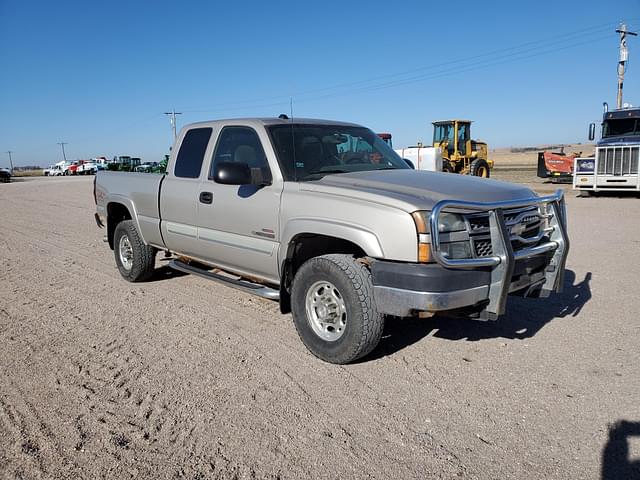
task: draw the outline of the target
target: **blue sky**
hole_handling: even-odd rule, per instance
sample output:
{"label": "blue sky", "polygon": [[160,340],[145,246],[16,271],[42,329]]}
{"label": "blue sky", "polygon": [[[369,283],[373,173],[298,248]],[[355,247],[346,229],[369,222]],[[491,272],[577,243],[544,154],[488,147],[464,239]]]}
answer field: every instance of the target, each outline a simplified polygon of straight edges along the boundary
{"label": "blue sky", "polygon": [[[177,125],[209,119],[249,116],[274,116],[289,111],[289,97],[293,98],[294,115],[352,121],[393,134],[395,147],[431,140],[431,121],[461,116],[475,121],[473,135],[493,147],[586,141],[587,123],[599,120],[603,100],[615,105],[618,36],[614,30],[619,21],[627,21],[632,29],[640,30],[640,0],[503,2],[349,1],[142,2],[114,0],[107,2],[0,0],[0,151],[13,150],[14,164],[52,164],[62,158],[57,142],[66,141],[67,158],[122,155],[140,156],[147,160],[159,160],[173,140],[165,110],[183,111]],[[625,101],[640,105],[640,37],[629,40],[630,55],[625,84]],[[0,166],[9,166],[6,153],[0,154]]]}

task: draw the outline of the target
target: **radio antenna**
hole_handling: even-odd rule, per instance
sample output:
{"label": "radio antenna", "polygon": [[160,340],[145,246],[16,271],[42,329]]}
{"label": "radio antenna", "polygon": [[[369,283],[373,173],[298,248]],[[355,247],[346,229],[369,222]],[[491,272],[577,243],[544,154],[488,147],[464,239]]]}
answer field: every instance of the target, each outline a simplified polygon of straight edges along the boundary
{"label": "radio antenna", "polygon": [[295,130],[293,124],[293,118],[294,120],[293,111],[293,97],[290,97],[290,120],[292,139],[292,151],[294,171],[294,181],[298,182],[297,181],[297,167],[298,169],[296,156],[295,135]]}

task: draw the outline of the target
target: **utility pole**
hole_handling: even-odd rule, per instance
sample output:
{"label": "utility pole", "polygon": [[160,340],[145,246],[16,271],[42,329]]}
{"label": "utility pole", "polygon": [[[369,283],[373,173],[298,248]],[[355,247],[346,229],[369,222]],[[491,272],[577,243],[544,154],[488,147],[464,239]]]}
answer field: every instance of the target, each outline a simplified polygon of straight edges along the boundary
{"label": "utility pole", "polygon": [[57,142],[57,144],[61,146],[62,150],[63,156],[64,161],[66,162],[66,157],[64,145],[68,144],[68,142]]}
{"label": "utility pole", "polygon": [[626,35],[637,36],[637,33],[628,31],[625,24],[621,24],[619,29],[615,31],[620,34],[618,72],[617,106],[617,110],[622,108],[623,86],[625,69],[628,58],[628,52],[626,40]]}
{"label": "utility pole", "polygon": [[165,115],[169,116],[172,130],[173,132],[174,141],[175,141],[177,137],[176,120],[176,115],[180,115],[183,113],[179,112],[175,112],[175,108],[170,112],[164,112]]}
{"label": "utility pole", "polygon": [[13,166],[12,159],[11,155],[13,152],[9,150],[9,151],[5,152],[8,153],[9,157],[10,165],[11,175],[13,175]]}

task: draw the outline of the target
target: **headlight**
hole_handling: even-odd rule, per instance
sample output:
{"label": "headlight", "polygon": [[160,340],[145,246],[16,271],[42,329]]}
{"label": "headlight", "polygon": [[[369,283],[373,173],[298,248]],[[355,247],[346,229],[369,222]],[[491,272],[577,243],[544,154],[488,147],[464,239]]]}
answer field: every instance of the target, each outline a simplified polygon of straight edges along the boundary
{"label": "headlight", "polygon": [[[449,213],[440,213],[438,220],[438,231],[441,233],[445,233],[461,231],[466,231],[466,223],[464,219],[461,215]],[[418,233],[429,234],[429,220],[430,212],[426,211],[417,211],[412,214]]]}
{"label": "headlight", "polygon": [[441,233],[446,233],[451,232],[462,231],[466,230],[466,224],[464,219],[461,215],[449,213],[440,213],[438,220],[438,231]]}
{"label": "headlight", "polygon": [[576,161],[577,171],[577,172],[582,173],[591,173],[593,172],[595,167],[595,163],[594,159],[579,159]]}
{"label": "headlight", "polygon": [[[429,218],[430,212],[426,211],[417,211],[412,214],[418,235],[418,261],[422,263],[430,263],[434,261],[431,252],[431,246],[429,242]],[[466,230],[466,222],[462,216],[458,214],[446,213],[440,213],[438,220],[438,229],[440,233],[446,233],[464,231]],[[471,251],[469,241],[461,241],[463,242],[443,243],[440,244],[442,253],[446,257],[454,259],[467,258],[471,258]]]}

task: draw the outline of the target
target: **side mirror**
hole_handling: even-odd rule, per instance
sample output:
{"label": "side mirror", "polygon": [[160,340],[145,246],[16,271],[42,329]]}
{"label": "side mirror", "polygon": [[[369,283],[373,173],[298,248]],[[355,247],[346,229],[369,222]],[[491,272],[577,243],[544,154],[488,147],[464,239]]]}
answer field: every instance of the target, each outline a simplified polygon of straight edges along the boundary
{"label": "side mirror", "polygon": [[595,138],[595,130],[596,126],[595,123],[591,123],[590,125],[589,123],[588,137],[589,141],[593,141]]}
{"label": "side mirror", "polygon": [[415,166],[411,160],[404,158],[403,159],[405,162],[410,168],[415,170]]}
{"label": "side mirror", "polygon": [[251,171],[247,163],[227,162],[221,162],[215,166],[214,175],[214,181],[217,183],[231,185],[247,185],[252,183]]}

